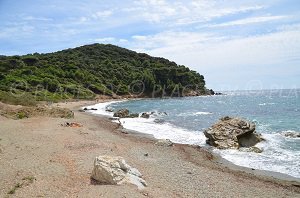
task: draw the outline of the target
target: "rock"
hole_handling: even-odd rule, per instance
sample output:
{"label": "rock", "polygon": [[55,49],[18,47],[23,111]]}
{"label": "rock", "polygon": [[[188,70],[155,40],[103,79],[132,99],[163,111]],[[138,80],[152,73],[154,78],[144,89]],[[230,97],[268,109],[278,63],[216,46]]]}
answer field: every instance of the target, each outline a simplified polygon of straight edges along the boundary
{"label": "rock", "polygon": [[136,169],[128,165],[122,157],[100,156],[95,158],[94,163],[94,168],[92,172],[92,178],[102,184],[108,184],[113,185],[125,183],[130,183],[138,186],[139,189],[142,189],[147,186],[146,182],[141,178],[142,174]]}
{"label": "rock", "polygon": [[139,114],[135,113],[131,114],[127,117],[130,118],[135,118],[139,117]]}
{"label": "rock", "polygon": [[263,149],[253,146],[254,147],[246,148],[241,148],[240,150],[242,151],[249,152],[262,153],[263,151]]}
{"label": "rock", "polygon": [[113,109],[109,107],[107,107],[106,110],[108,112],[113,112]]}
{"label": "rock", "polygon": [[204,131],[205,136],[208,138],[206,142],[211,145],[216,147],[220,149],[225,149],[232,148],[237,149],[241,147],[251,147],[264,139],[261,136],[255,132],[255,124],[240,118],[231,118],[227,116],[222,118],[215,124],[211,127]]}
{"label": "rock", "polygon": [[60,125],[66,127],[70,127],[74,128],[83,127],[83,125],[75,122],[67,122],[63,124]]}
{"label": "rock", "polygon": [[142,113],[140,117],[148,119],[149,118],[150,118],[151,113],[147,112],[143,112],[145,113]]}
{"label": "rock", "polygon": [[253,146],[255,147],[250,147],[249,151],[251,152],[262,153],[263,151],[264,150],[260,148]]}
{"label": "rock", "polygon": [[294,138],[300,138],[300,132],[292,131],[286,131],[281,134],[285,136],[285,137]]}
{"label": "rock", "polygon": [[95,111],[99,109],[93,108],[89,109],[85,107],[83,110],[86,111],[88,111],[92,110]]}
{"label": "rock", "polygon": [[129,116],[129,110],[127,109],[122,109],[118,110],[118,111],[114,113],[113,117],[125,118]]}
{"label": "rock", "polygon": [[167,139],[162,139],[158,140],[155,144],[155,145],[167,147],[173,146],[173,142],[171,140]]}
{"label": "rock", "polygon": [[163,119],[155,119],[154,122],[158,124],[162,124],[166,121]]}

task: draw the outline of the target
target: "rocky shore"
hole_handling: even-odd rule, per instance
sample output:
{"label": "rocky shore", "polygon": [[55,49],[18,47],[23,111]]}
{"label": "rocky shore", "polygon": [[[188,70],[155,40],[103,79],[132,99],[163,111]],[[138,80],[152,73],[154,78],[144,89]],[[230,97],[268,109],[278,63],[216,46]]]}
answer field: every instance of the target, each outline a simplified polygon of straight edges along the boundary
{"label": "rocky shore", "polygon": [[[23,119],[15,120],[8,117],[0,116],[0,197],[121,197],[251,197],[298,197],[300,193],[300,183],[294,178],[277,179],[274,175],[264,171],[260,171],[234,166],[203,148],[195,146],[176,144],[156,140],[146,135],[128,132],[124,132],[117,123],[112,123],[107,117],[93,116],[85,112],[79,112],[80,107],[92,104],[96,101],[80,102],[53,104],[52,107],[71,109],[74,114],[74,118],[63,118],[41,114],[31,116]],[[95,159],[99,156],[117,157],[116,159],[123,159],[131,166],[139,170],[147,184],[146,188],[140,189],[130,183],[111,185],[103,185],[95,182],[92,178]],[[126,176],[131,169],[121,168]]]}

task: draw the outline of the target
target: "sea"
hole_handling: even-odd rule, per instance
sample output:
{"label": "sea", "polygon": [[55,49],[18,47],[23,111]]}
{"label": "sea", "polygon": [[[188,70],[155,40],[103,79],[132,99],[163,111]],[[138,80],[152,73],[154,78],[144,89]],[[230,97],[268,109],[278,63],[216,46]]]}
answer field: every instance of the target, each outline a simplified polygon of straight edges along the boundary
{"label": "sea", "polygon": [[300,89],[291,89],[289,90],[267,90],[245,91],[233,91],[223,92],[224,95],[172,98],[125,100],[97,104],[87,108],[96,108],[97,110],[90,113],[112,116],[111,112],[105,111],[108,109],[115,111],[121,109],[126,108],[132,113],[153,112],[149,119],[143,118],[125,118],[120,120],[124,128],[152,135],[158,139],[169,139],[174,142],[209,147],[206,143],[206,138],[202,132],[215,123],[221,118],[225,116],[244,118],[255,123],[257,132],[261,134],[266,141],[257,144],[256,146],[264,150],[262,153],[257,153],[231,149],[225,150],[221,150],[210,147],[214,152],[220,155],[227,160],[237,165],[257,169],[277,172],[300,178],[300,138],[285,137],[284,133],[289,132],[300,132]]}

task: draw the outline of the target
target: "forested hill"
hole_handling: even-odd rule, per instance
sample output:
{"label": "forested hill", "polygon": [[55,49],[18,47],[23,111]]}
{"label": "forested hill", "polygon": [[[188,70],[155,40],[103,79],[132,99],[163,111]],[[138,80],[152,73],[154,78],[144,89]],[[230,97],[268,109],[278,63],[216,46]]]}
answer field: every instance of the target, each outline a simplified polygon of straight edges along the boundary
{"label": "forested hill", "polygon": [[60,99],[73,97],[78,98],[91,98],[98,94],[113,95],[111,94],[124,95],[133,94],[138,95],[159,97],[163,95],[169,95],[177,96],[179,91],[181,95],[190,92],[201,94],[205,94],[205,84],[204,77],[198,73],[184,66],[175,63],[163,58],[155,58],[143,53],[139,53],[112,45],[95,44],[74,48],[52,53],[42,54],[37,53],[21,56],[0,56],[0,88],[1,92],[9,92],[13,91],[14,93],[25,92],[35,96],[38,100],[51,99]]}

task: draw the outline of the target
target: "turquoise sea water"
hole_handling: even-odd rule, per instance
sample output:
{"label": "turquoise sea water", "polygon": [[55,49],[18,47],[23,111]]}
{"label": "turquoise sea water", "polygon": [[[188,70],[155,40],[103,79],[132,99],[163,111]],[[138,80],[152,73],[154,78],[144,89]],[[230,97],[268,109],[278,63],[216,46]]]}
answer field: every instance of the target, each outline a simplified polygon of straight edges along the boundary
{"label": "turquoise sea water", "polygon": [[[214,151],[235,164],[258,169],[274,171],[283,173],[300,178],[300,138],[287,138],[281,134],[287,131],[300,132],[300,90],[293,90],[279,90],[227,92],[226,95],[163,99],[151,99],[135,100],[106,104],[107,108],[117,109],[126,108],[134,113],[149,112],[155,112],[153,116],[149,119],[140,118],[128,119],[121,119],[122,124],[126,128],[139,131],[145,133],[153,134],[156,138],[168,138],[175,142],[201,145],[206,147],[203,130],[209,127],[213,124],[220,118],[224,116],[236,116],[245,118],[256,123],[257,132],[261,133],[267,141],[258,144],[257,146],[264,149],[262,154],[233,150],[222,150],[214,149]],[[98,114],[109,114],[104,111],[104,106],[100,103]],[[166,115],[161,112],[166,112]]]}

